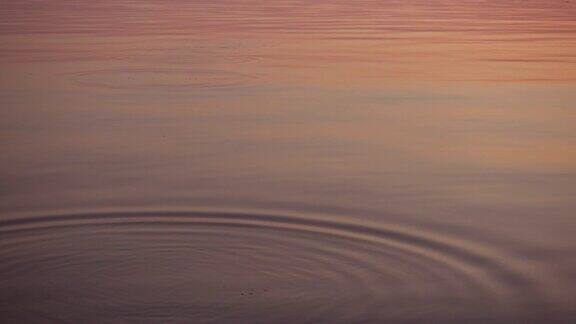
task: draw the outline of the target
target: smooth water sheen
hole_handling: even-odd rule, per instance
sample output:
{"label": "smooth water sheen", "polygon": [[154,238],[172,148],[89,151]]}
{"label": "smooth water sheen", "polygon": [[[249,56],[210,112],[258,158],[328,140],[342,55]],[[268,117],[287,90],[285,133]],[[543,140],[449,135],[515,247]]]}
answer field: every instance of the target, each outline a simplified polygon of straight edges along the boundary
{"label": "smooth water sheen", "polygon": [[164,0],[4,0],[0,2],[0,323],[327,323],[576,323],[576,3],[572,0]]}

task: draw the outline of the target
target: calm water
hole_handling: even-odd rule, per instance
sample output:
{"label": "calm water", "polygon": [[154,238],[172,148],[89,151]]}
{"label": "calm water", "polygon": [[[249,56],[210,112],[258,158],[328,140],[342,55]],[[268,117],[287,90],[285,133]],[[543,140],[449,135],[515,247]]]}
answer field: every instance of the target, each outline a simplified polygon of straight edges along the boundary
{"label": "calm water", "polygon": [[576,4],[573,0],[120,0],[80,1],[1,0],[0,5],[0,214],[0,323],[11,323],[570,323],[576,322]]}

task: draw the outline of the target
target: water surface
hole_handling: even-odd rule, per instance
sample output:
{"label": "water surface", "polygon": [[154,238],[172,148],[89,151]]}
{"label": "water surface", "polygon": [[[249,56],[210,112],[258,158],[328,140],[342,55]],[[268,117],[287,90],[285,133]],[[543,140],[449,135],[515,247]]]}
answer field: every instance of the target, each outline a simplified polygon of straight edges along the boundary
{"label": "water surface", "polygon": [[360,1],[248,0],[134,0],[70,1],[7,0],[0,3],[0,167],[0,318],[7,323],[566,323],[576,322],[576,218],[576,5],[572,0],[364,0]]}

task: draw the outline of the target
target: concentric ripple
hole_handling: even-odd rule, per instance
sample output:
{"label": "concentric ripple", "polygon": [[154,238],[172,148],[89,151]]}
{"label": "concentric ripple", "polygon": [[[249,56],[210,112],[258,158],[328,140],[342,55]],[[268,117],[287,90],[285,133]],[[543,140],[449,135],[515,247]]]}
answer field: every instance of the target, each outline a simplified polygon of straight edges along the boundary
{"label": "concentric ripple", "polygon": [[70,76],[70,79],[77,84],[82,86],[109,89],[169,91],[184,91],[196,88],[207,89],[238,87],[250,85],[254,81],[254,77],[244,74],[219,70],[181,69],[160,69],[132,68],[130,69],[120,69],[88,71],[77,73]]}
{"label": "concentric ripple", "polygon": [[332,218],[220,212],[124,212],[93,214],[65,214],[0,221],[0,287],[0,303],[5,309],[0,311],[12,322],[76,322],[89,318],[99,322],[216,323],[373,323],[425,321],[460,322],[466,319],[517,319],[523,316],[535,317],[528,308],[538,295],[536,284],[529,276],[497,254],[467,244],[397,227],[346,221]]}
{"label": "concentric ripple", "polygon": [[174,66],[191,65],[216,64],[233,64],[256,63],[262,60],[262,56],[234,51],[227,52],[208,49],[194,49],[190,51],[182,50],[166,50],[152,51],[145,53],[136,55],[128,59],[129,61],[140,62],[147,62],[157,64],[169,64]]}
{"label": "concentric ripple", "polygon": [[252,41],[248,42],[237,42],[230,41],[223,43],[199,42],[195,44],[170,48],[171,47],[162,47],[151,49],[131,51],[126,60],[132,62],[154,64],[167,64],[171,66],[205,66],[208,64],[212,66],[252,64],[258,63],[264,60],[266,56],[262,54],[262,51],[273,46],[272,42],[268,42],[265,46],[261,43]]}

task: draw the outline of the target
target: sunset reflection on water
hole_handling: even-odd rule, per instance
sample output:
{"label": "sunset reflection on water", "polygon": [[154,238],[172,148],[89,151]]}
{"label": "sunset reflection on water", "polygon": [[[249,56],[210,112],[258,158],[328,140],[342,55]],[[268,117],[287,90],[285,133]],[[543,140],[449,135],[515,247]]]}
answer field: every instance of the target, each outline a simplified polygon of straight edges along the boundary
{"label": "sunset reflection on water", "polygon": [[569,323],[576,320],[575,193],[576,189],[576,2],[555,0],[405,0],[387,1],[138,0],[68,1],[7,0],[0,3],[0,139],[2,150],[0,184],[0,317],[12,323]]}

